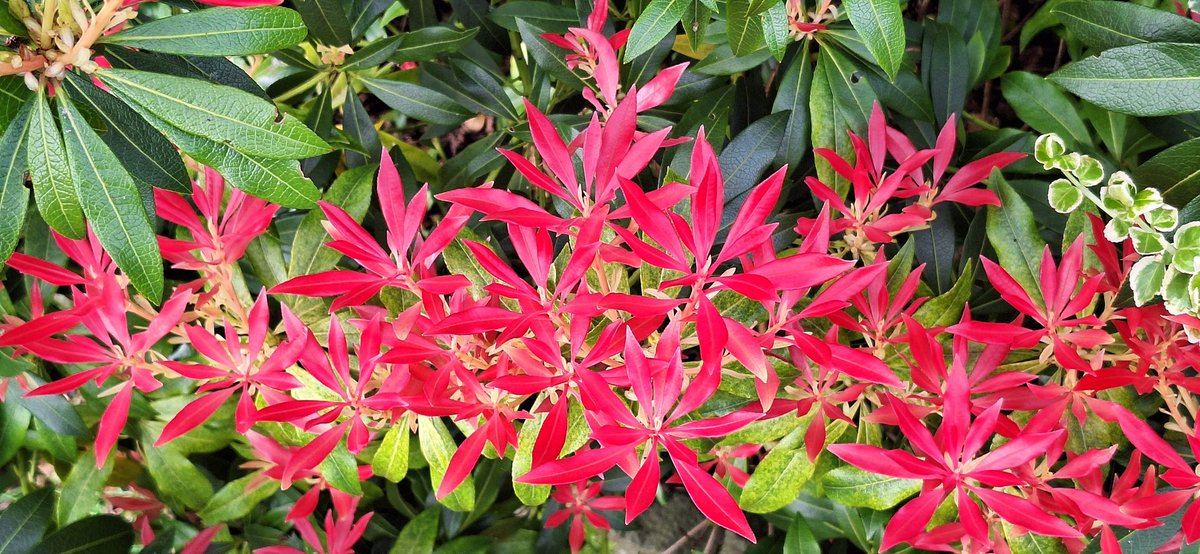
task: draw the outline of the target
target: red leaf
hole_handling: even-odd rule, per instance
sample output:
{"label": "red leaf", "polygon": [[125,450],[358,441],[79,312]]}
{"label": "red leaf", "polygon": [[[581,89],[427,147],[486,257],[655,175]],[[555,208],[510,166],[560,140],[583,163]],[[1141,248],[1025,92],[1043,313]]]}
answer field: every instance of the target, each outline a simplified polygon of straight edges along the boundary
{"label": "red leaf", "polygon": [[666,447],[686,491],[702,514],[715,523],[740,535],[753,543],[757,541],[747,521],[745,516],[731,495],[720,482],[695,464],[695,453],[673,441],[667,441]]}
{"label": "red leaf", "polygon": [[195,428],[206,420],[238,389],[234,388],[230,388],[218,391],[204,395],[191,402],[181,409],[171,421],[167,423],[155,444],[156,448],[163,445]]}
{"label": "red leaf", "polygon": [[559,485],[571,483],[589,478],[604,472],[611,468],[633,451],[634,444],[607,446],[582,452],[573,456],[534,467],[530,472],[516,479],[517,482],[534,485]]}

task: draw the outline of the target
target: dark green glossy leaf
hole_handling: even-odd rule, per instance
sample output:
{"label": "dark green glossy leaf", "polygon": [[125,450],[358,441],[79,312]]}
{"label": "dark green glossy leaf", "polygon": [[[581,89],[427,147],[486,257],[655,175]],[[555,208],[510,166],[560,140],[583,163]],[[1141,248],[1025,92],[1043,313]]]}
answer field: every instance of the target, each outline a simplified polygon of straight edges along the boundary
{"label": "dark green glossy leaf", "polygon": [[308,29],[309,35],[323,43],[332,46],[340,46],[350,43],[352,39],[352,28],[340,0],[293,0],[292,3],[300,14]]}
{"label": "dark green glossy leaf", "polygon": [[[6,401],[13,402],[21,406],[32,413],[34,417],[56,433],[79,437],[89,436],[89,431],[73,407],[64,397],[56,395],[42,396],[26,396],[24,391],[17,385],[15,380],[10,380],[6,394]],[[33,382],[38,385],[42,384],[40,379],[35,378]]]}
{"label": "dark green glossy leaf", "polygon": [[[192,510],[197,510],[205,506],[213,495],[212,485],[196,465],[185,456],[174,443],[151,447],[152,441],[146,440],[147,446],[143,449],[146,469],[157,486],[157,490],[162,497],[168,501],[181,503],[183,507]],[[146,439],[154,439],[157,437],[151,436]]]}
{"label": "dark green glossy leaf", "polygon": [[808,57],[809,44],[805,41],[791,58],[779,81],[779,87],[772,105],[772,112],[789,112],[789,118],[774,161],[775,165],[788,164],[793,170],[805,160],[811,147],[809,97],[812,87],[814,65]]}
{"label": "dark green glossy leaf", "polygon": [[516,20],[521,20],[535,25],[549,32],[560,34],[566,33],[569,27],[578,27],[580,23],[574,9],[538,0],[528,0],[505,3],[492,9],[488,17],[510,32],[520,32]]}
{"label": "dark green glossy leaf", "polygon": [[115,155],[92,129],[65,95],[59,95],[59,118],[61,122],[74,182],[85,214],[101,244],[130,280],[138,291],[155,302],[161,297],[163,286],[163,260],[160,254],[154,227],[142,203],[138,186]]}
{"label": "dark green glossy leaf", "polygon": [[58,500],[55,510],[55,519],[59,526],[66,525],[100,511],[102,493],[105,482],[112,473],[114,464],[112,456],[98,468],[94,449],[90,448],[85,454],[79,457],[62,483]]}
{"label": "dark green glossy leaf", "polygon": [[718,157],[725,183],[725,208],[722,218],[722,226],[732,223],[745,196],[758,182],[761,175],[776,158],[778,147],[783,141],[790,122],[790,112],[777,112],[757,120],[734,138]]}
{"label": "dark green glossy leaf", "polygon": [[426,122],[456,125],[473,114],[445,95],[420,85],[401,81],[372,78],[361,78],[361,82],[378,98],[392,108],[406,115]]}
{"label": "dark green glossy leaf", "polygon": [[0,78],[0,128],[6,128],[14,119],[31,95],[31,91],[25,86],[23,79],[17,76],[5,76]]}
{"label": "dark green glossy leaf", "polygon": [[186,193],[191,191],[190,177],[178,154],[166,138],[127,105],[97,87],[87,78],[70,71],[62,82],[78,106],[85,109],[103,123],[103,128],[98,130],[99,136],[122,162],[130,175],[145,185]]}
{"label": "dark green glossy leaf", "polygon": [[273,101],[258,84],[246,74],[244,70],[224,57],[179,56],[170,54],[134,50],[126,48],[113,47],[105,49],[105,56],[112,63],[113,67],[142,70],[202,80],[233,87],[268,101]]}
{"label": "dark green glossy leaf", "polygon": [[17,244],[25,218],[28,201],[28,190],[25,186],[27,159],[26,161],[27,135],[26,131],[32,107],[32,103],[27,103],[11,120],[0,138],[0,212],[8,215],[0,219],[0,263],[7,261]]}
{"label": "dark green glossy leaf", "polygon": [[[292,277],[317,273],[332,268],[341,257],[341,253],[323,246],[330,238],[323,226],[324,216],[320,210],[311,210],[306,214],[297,227],[291,248],[291,257],[287,275]],[[361,221],[370,206],[376,168],[372,166],[360,166],[343,172],[323,195],[324,201],[342,208],[356,221]]]}
{"label": "dark green glossy leaf", "polygon": [[565,86],[578,91],[585,86],[583,82],[566,64],[564,57],[565,52],[545,40],[541,36],[545,31],[522,20],[517,20],[517,25],[520,31],[522,41],[529,55],[533,60],[534,65],[547,72],[558,80],[559,86]]}
{"label": "dark green glossy leaf", "polygon": [[1200,196],[1200,139],[1193,139],[1162,151],[1134,170],[1133,177],[1139,186],[1157,188],[1162,192],[1163,198],[1169,204],[1181,208]]}
{"label": "dark green glossy leaf", "polygon": [[12,458],[25,442],[26,433],[31,423],[32,415],[29,411],[14,402],[0,403],[0,464],[6,464]]}
{"label": "dark green glossy leaf", "polygon": [[341,66],[342,71],[354,72],[373,68],[387,61],[397,50],[405,39],[405,35],[397,35],[383,38],[375,41],[363,47],[347,58]]}
{"label": "dark green glossy leaf", "polygon": [[27,158],[29,171],[39,212],[48,225],[65,236],[80,240],[85,234],[83,211],[71,175],[71,168],[63,142],[63,138],[45,93],[40,91],[32,100],[33,106],[27,133]]}
{"label": "dark green glossy leaf", "polygon": [[1076,148],[1092,144],[1090,134],[1076,107],[1056,86],[1036,74],[1020,71],[1007,73],[1001,81],[1001,90],[1004,97],[1025,123],[1040,133],[1055,133],[1069,141],[1069,145]]}
{"label": "dark green glossy leaf", "polygon": [[1110,49],[1096,56],[1071,63],[1049,76],[1051,80],[1080,97],[1102,108],[1137,116],[1161,116],[1200,111],[1200,44],[1148,43]]}
{"label": "dark green glossy leaf", "polygon": [[425,510],[407,523],[401,531],[396,541],[389,551],[389,554],[431,554],[433,550],[438,533],[441,511],[437,506]]}
{"label": "dark green glossy leaf", "polygon": [[308,32],[299,14],[292,10],[275,6],[230,8],[216,7],[179,14],[145,23],[106,37],[103,41],[140,49],[174,54],[204,56],[236,56],[266,53],[293,46],[304,40]]}
{"label": "dark green glossy leaf", "polygon": [[278,491],[278,486],[277,482],[257,474],[250,474],[228,483],[218,491],[198,514],[204,524],[209,526],[230,521],[244,517],[257,505]]}
{"label": "dark green glossy leaf", "polygon": [[506,117],[511,120],[519,120],[520,116],[517,112],[512,101],[504,91],[502,82],[490,73],[478,65],[468,60],[460,58],[454,58],[451,62],[455,70],[458,82],[463,86],[463,90],[476,100],[483,111],[499,117]]}
{"label": "dark green glossy leaf", "polygon": [[54,499],[54,493],[51,488],[37,490],[18,499],[0,513],[0,554],[23,554],[30,551],[43,535],[50,524]]}
{"label": "dark green glossy leaf", "polygon": [[1088,0],[1064,2],[1053,7],[1052,12],[1063,25],[1077,38],[1086,45],[1100,50],[1149,42],[1172,42],[1193,43],[1200,42],[1200,24],[1171,12],[1133,3]]}
{"label": "dark green glossy leaf", "polygon": [[727,18],[726,36],[733,53],[739,56],[743,56],[751,54],[765,46],[765,42],[762,25],[757,12],[752,12],[756,7],[751,4],[758,4],[749,0],[728,0],[725,6]]}
{"label": "dark green glossy leaf", "polygon": [[[662,38],[672,32],[681,19],[687,7],[687,0],[652,0],[638,16],[630,32],[628,41],[625,46],[624,59],[630,61],[654,47]],[[736,2],[744,0],[732,0]]]}
{"label": "dark green glossy leaf", "polygon": [[319,465],[319,470],[323,478],[334,488],[352,495],[358,496],[362,494],[362,488],[359,478],[355,456],[349,452],[344,442],[340,442]]}
{"label": "dark green glossy leaf", "polygon": [[859,33],[867,47],[878,64],[890,78],[895,78],[903,60],[905,45],[904,23],[901,14],[900,5],[897,0],[846,0],[844,6],[854,27]]}
{"label": "dark green glossy leaf", "polygon": [[33,554],[127,554],[133,545],[134,535],[132,526],[122,518],[112,515],[99,515],[77,521],[60,529],[49,535],[32,550]]}
{"label": "dark green glossy leaf", "polygon": [[428,27],[400,35],[404,38],[397,50],[390,56],[391,62],[400,63],[411,61],[428,61],[440,55],[458,52],[471,42],[478,33],[478,28],[459,30],[447,27]]}
{"label": "dark green glossy leaf", "polygon": [[1004,179],[996,170],[989,179],[989,188],[996,192],[1002,202],[1000,207],[991,206],[987,207],[987,236],[998,257],[998,262],[1025,290],[1036,303],[1041,303],[1040,270],[1042,254],[1045,244],[1038,232],[1037,223],[1030,208],[1017,192]]}
{"label": "dark green glossy leaf", "polygon": [[922,79],[930,93],[938,126],[943,125],[951,115],[959,113],[963,109],[969,84],[971,71],[966,43],[956,28],[934,21],[926,21],[922,51]]}

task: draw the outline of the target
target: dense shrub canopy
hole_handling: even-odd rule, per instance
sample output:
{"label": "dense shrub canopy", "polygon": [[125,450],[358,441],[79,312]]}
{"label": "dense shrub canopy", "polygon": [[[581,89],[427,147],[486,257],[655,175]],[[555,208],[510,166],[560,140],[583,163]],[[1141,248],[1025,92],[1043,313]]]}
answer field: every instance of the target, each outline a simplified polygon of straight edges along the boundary
{"label": "dense shrub canopy", "polygon": [[[646,550],[742,548],[751,551],[1163,552],[1195,549],[1200,536],[1200,381],[1200,15],[1181,2],[1090,0],[1013,1],[587,0],[266,0],[13,0],[0,13],[0,277],[0,552],[606,552],[639,535]],[[663,545],[645,537],[665,510],[689,521]]]}

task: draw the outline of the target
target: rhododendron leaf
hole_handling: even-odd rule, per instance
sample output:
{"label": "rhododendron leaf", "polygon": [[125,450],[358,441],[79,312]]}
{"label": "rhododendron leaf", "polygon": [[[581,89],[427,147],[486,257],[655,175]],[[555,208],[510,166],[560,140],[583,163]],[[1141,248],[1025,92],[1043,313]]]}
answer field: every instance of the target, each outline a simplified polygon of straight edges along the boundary
{"label": "rhododendron leaf", "polygon": [[114,464],[111,457],[98,466],[94,448],[81,455],[63,481],[61,487],[61,494],[55,508],[55,520],[60,527],[94,513],[100,505],[104,484],[113,470]]}
{"label": "rhododendron leaf", "polygon": [[895,0],[847,0],[845,4],[852,25],[859,33],[869,52],[890,79],[894,79],[903,61],[905,46],[904,22],[901,15],[900,4]]}
{"label": "rhododendron leaf", "polygon": [[182,131],[219,143],[249,156],[292,160],[322,155],[330,150],[330,146],[291,115],[281,115],[275,106],[251,94],[234,88],[193,79],[126,69],[105,69],[97,73],[116,95]]}
{"label": "rhododendron leaf", "polygon": [[987,236],[996,253],[1000,264],[1037,304],[1044,304],[1039,278],[1041,267],[1041,254],[1046,246],[1038,233],[1036,219],[1022,197],[995,171],[990,178],[990,185],[1001,199],[1001,207],[991,206],[987,207]]}
{"label": "rhododendron leaf", "polygon": [[215,493],[206,505],[197,514],[205,525],[210,526],[244,517],[256,506],[279,490],[278,483],[257,473],[253,473],[227,483]]}
{"label": "rhododendron leaf", "polygon": [[62,124],[72,175],[84,212],[101,244],[130,280],[138,291],[155,303],[161,298],[163,286],[163,263],[153,227],[142,203],[141,192],[114,154],[101,140],[79,112],[61,92],[59,96],[59,118]]}
{"label": "rhododendron leaf", "polygon": [[326,45],[335,47],[348,44],[352,41],[352,27],[342,2],[333,0],[299,0],[292,3],[299,12],[308,28],[308,33],[318,41]]}
{"label": "rhododendron leaf", "polygon": [[267,53],[292,46],[304,40],[307,30],[299,14],[293,10],[274,6],[259,6],[244,8],[225,8],[219,7],[183,13],[141,24],[106,37],[101,42],[114,43],[139,49],[175,54],[207,56],[237,56]]}
{"label": "rhododendron leaf", "polygon": [[426,122],[456,125],[472,115],[469,111],[444,94],[422,86],[401,81],[361,77],[361,82],[384,103],[403,114]]}
{"label": "rhododendron leaf", "polygon": [[33,491],[18,498],[0,513],[0,544],[6,545],[5,551],[20,552],[28,552],[35,546],[50,525],[55,496],[53,488],[48,487]]}
{"label": "rhododendron leaf", "polygon": [[26,137],[27,158],[30,177],[33,182],[34,195],[39,212],[49,226],[65,236],[76,239],[83,238],[85,233],[84,217],[77,190],[72,181],[71,170],[63,140],[45,92],[41,91],[34,96]]}
{"label": "rhododendron leaf", "polygon": [[47,536],[30,552],[34,554],[66,553],[85,552],[99,554],[118,554],[130,551],[134,540],[134,532],[132,526],[120,516],[106,514],[86,518],[60,528]]}
{"label": "rhododendron leaf", "polygon": [[[419,430],[418,434],[421,452],[428,462],[435,489],[439,489],[458,446],[441,420],[434,417],[418,416]],[[475,508],[475,487],[471,476],[467,475],[464,481],[447,495],[440,499],[441,503],[450,509],[462,512],[470,512]]]}
{"label": "rhododendron leaf", "polygon": [[371,463],[374,474],[393,482],[400,482],[408,472],[409,463],[411,434],[407,418],[391,425],[375,453]]}
{"label": "rhododendron leaf", "polygon": [[461,30],[448,27],[435,26],[418,29],[401,35],[404,39],[399,47],[392,55],[390,59],[393,63],[402,63],[412,61],[424,61],[433,59],[440,55],[458,52],[471,42],[479,31],[478,27]]}
{"label": "rhododendron leaf", "polygon": [[0,137],[0,212],[11,215],[0,219],[0,263],[7,261],[17,244],[24,223],[28,200],[28,190],[25,186],[27,136],[26,129],[28,123],[31,103],[25,103]]}
{"label": "rhododendron leaf", "polygon": [[920,480],[893,477],[866,472],[853,466],[843,466],[831,470],[822,477],[823,488],[830,499],[847,506],[862,507],[878,510],[884,510],[892,508],[919,491],[921,487]]}

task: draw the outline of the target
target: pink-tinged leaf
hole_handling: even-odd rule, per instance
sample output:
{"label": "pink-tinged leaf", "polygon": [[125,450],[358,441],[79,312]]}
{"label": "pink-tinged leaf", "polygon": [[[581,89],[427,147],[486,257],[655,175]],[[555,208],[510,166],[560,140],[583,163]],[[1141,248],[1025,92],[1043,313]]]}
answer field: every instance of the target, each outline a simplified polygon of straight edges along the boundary
{"label": "pink-tinged leaf", "polygon": [[565,444],[569,423],[568,414],[569,400],[561,396],[548,413],[539,430],[532,452],[532,466],[538,466],[553,461],[559,457]]}
{"label": "pink-tinged leaf", "polygon": [[210,417],[238,388],[229,388],[224,390],[218,391],[204,395],[191,402],[181,409],[171,421],[166,424],[160,436],[155,443],[156,447],[161,446],[197,427]]}
{"label": "pink-tinged leaf", "polygon": [[455,451],[451,458],[437,490],[436,496],[440,501],[451,493],[470,475],[483,451],[487,437],[487,424],[467,437]]}
{"label": "pink-tinged leaf", "polygon": [[701,513],[715,523],[740,535],[753,543],[757,541],[745,516],[731,495],[720,482],[695,464],[695,454],[680,444],[669,440],[666,445],[674,466],[687,492]]}
{"label": "pink-tinged leaf", "polygon": [[513,151],[497,147],[497,151],[507,159],[521,175],[532,183],[545,191],[566,201],[578,208],[576,199],[564,192],[563,188],[542,172],[526,159]]}
{"label": "pink-tinged leaf", "polygon": [[844,461],[867,472],[899,478],[910,479],[929,479],[934,473],[934,469],[929,464],[918,459],[906,452],[887,450],[872,445],[858,444],[839,444],[829,444],[828,450]]}
{"label": "pink-tinged leaf", "polygon": [[747,411],[736,411],[719,417],[690,421],[670,429],[670,435],[684,439],[701,438],[716,438],[730,434],[763,417],[762,413]]}
{"label": "pink-tinged leaf", "polygon": [[769,366],[763,348],[757,336],[743,325],[731,319],[724,319],[728,336],[726,346],[731,354],[746,367],[746,369],[760,381],[766,381],[773,368]]}
{"label": "pink-tinged leaf", "polygon": [[310,297],[321,297],[336,296],[347,293],[357,287],[380,281],[379,277],[350,270],[333,270],[324,272],[296,277],[279,284],[268,290],[269,294],[292,294]]}
{"label": "pink-tinged leaf", "polygon": [[1110,499],[1087,491],[1067,488],[1057,488],[1052,490],[1052,494],[1069,499],[1083,514],[1109,525],[1117,525],[1127,527],[1131,527],[1145,523],[1145,519],[1128,514],[1122,511],[1122,507]]}
{"label": "pink-tinged leaf", "polygon": [[[1121,406],[1113,403],[1107,403],[1125,435],[1136,448],[1144,454],[1159,463],[1170,468],[1188,471],[1190,467],[1176,451],[1168,444],[1144,421]],[[1092,404],[1093,410],[1099,404]],[[1113,421],[1106,417],[1107,421]]]}
{"label": "pink-tinged leaf", "polygon": [[295,475],[302,471],[313,471],[323,462],[342,439],[349,422],[345,422],[326,431],[315,438],[295,453],[292,457],[288,459],[283,471],[281,481],[281,488],[289,488]]}
{"label": "pink-tinged leaf", "polygon": [[457,335],[468,335],[497,330],[501,329],[519,319],[521,315],[501,308],[478,306],[451,315],[426,331],[428,335],[446,334]]}
{"label": "pink-tinged leaf", "polygon": [[1041,312],[1035,305],[1030,296],[1018,282],[1010,276],[1008,272],[984,256],[981,261],[990,283],[1001,295],[1007,301],[1020,312],[1030,316],[1040,316]]}
{"label": "pink-tinged leaf", "polygon": [[574,165],[570,159],[570,155],[557,130],[545,115],[526,98],[525,102],[526,112],[535,148],[545,164],[568,189],[573,191],[578,189]]}
{"label": "pink-tinged leaf", "polygon": [[96,458],[97,468],[101,468],[107,460],[110,453],[126,423],[130,406],[133,388],[132,382],[127,382],[114,397],[102,416],[98,427],[95,445],[96,449]]}
{"label": "pink-tinged leaf", "polygon": [[467,277],[462,275],[446,275],[444,276],[435,276],[423,278],[416,282],[417,287],[422,291],[439,295],[450,295],[459,290],[469,287],[471,283]]}
{"label": "pink-tinged leaf", "polygon": [[225,529],[225,525],[222,524],[210,527],[203,530],[190,540],[179,550],[179,554],[204,554],[219,532]]}
{"label": "pink-tinged leaf", "polygon": [[854,265],[853,261],[835,258],[826,254],[802,253],[769,262],[754,268],[749,274],[766,278],[779,290],[794,290],[808,288],[825,283],[841,274]]}
{"label": "pink-tinged leaf", "polygon": [[102,367],[83,371],[40,386],[26,393],[26,396],[31,397],[60,394],[76,390],[90,380],[106,374],[106,369]]}
{"label": "pink-tinged leaf", "polygon": [[915,538],[923,533],[934,513],[948,493],[941,487],[924,492],[915,499],[908,502],[894,514],[885,529],[880,547],[880,551],[885,551],[903,542],[910,542]]}
{"label": "pink-tinged leaf", "polygon": [[957,144],[956,137],[956,114],[952,114],[939,132],[934,149],[936,153],[933,159],[933,177],[932,182],[936,183],[941,181],[941,179],[953,158],[954,151]]}
{"label": "pink-tinged leaf", "polygon": [[1083,535],[1060,519],[1047,513],[1026,499],[980,487],[971,487],[972,491],[990,508],[1005,520],[1041,535],[1056,537],[1077,538]]}
{"label": "pink-tinged leaf", "polygon": [[22,345],[28,342],[36,341],[67,330],[77,325],[81,322],[79,310],[80,306],[74,309],[55,312],[50,313],[9,329],[0,335],[0,347],[6,347]]}
{"label": "pink-tinged leaf", "polygon": [[398,233],[405,225],[405,196],[402,181],[387,149],[382,147],[380,165],[377,176],[377,188],[380,205],[387,228],[393,233]]}
{"label": "pink-tinged leaf", "polygon": [[297,423],[323,410],[339,405],[338,403],[324,400],[288,400],[277,404],[271,405],[259,410],[255,420],[259,422],[263,421],[290,422]]}
{"label": "pink-tinged leaf", "polygon": [[625,311],[638,318],[659,316],[664,315],[684,301],[680,299],[661,299],[621,293],[609,293],[599,302],[599,306],[608,309],[615,309]]}
{"label": "pink-tinged leaf", "polygon": [[646,451],[646,459],[632,480],[626,492],[626,510],[625,523],[629,523],[648,508],[652,504],[657,492],[659,481],[661,476],[659,455],[656,441],[650,444]]}
{"label": "pink-tinged leaf", "polygon": [[720,383],[723,352],[728,337],[724,320],[707,296],[703,295],[699,298],[696,324],[702,362],[700,370],[684,391],[682,398],[668,418],[673,420],[698,408],[714,394]]}
{"label": "pink-tinged leaf", "polygon": [[1095,470],[1109,462],[1118,447],[1114,445],[1107,448],[1101,449],[1094,449],[1075,457],[1070,460],[1054,474],[1056,478],[1072,479],[1086,476]]}
{"label": "pink-tinged leaf", "polygon": [[593,477],[610,469],[632,452],[634,444],[605,446],[597,449],[587,450],[573,456],[533,467],[531,471],[516,479],[517,482],[534,485],[563,485]]}
{"label": "pink-tinged leaf", "polygon": [[680,260],[686,259],[673,224],[665,212],[653,204],[638,184],[623,179],[619,181],[621,189],[624,193],[633,219],[649,237],[659,244],[671,257]]}
{"label": "pink-tinged leaf", "polygon": [[862,381],[900,388],[904,385],[887,364],[869,353],[856,349],[830,343],[831,365],[843,373]]}
{"label": "pink-tinged leaf", "polygon": [[62,267],[18,252],[13,252],[5,264],[22,274],[28,275],[57,286],[67,286],[83,284],[85,280],[81,276]]}
{"label": "pink-tinged leaf", "polygon": [[984,456],[973,471],[986,471],[1011,469],[1026,463],[1046,453],[1051,445],[1065,432],[1059,429],[1058,431],[1043,433],[1025,433]]}
{"label": "pink-tinged leaf", "polygon": [[636,93],[638,111],[645,111],[656,107],[668,100],[673,93],[677,82],[687,67],[688,63],[681,63],[662,70]]}
{"label": "pink-tinged leaf", "polygon": [[960,168],[942,189],[947,192],[955,192],[983,181],[995,169],[1001,169],[1025,157],[1026,154],[1018,152],[999,152],[969,163]]}

